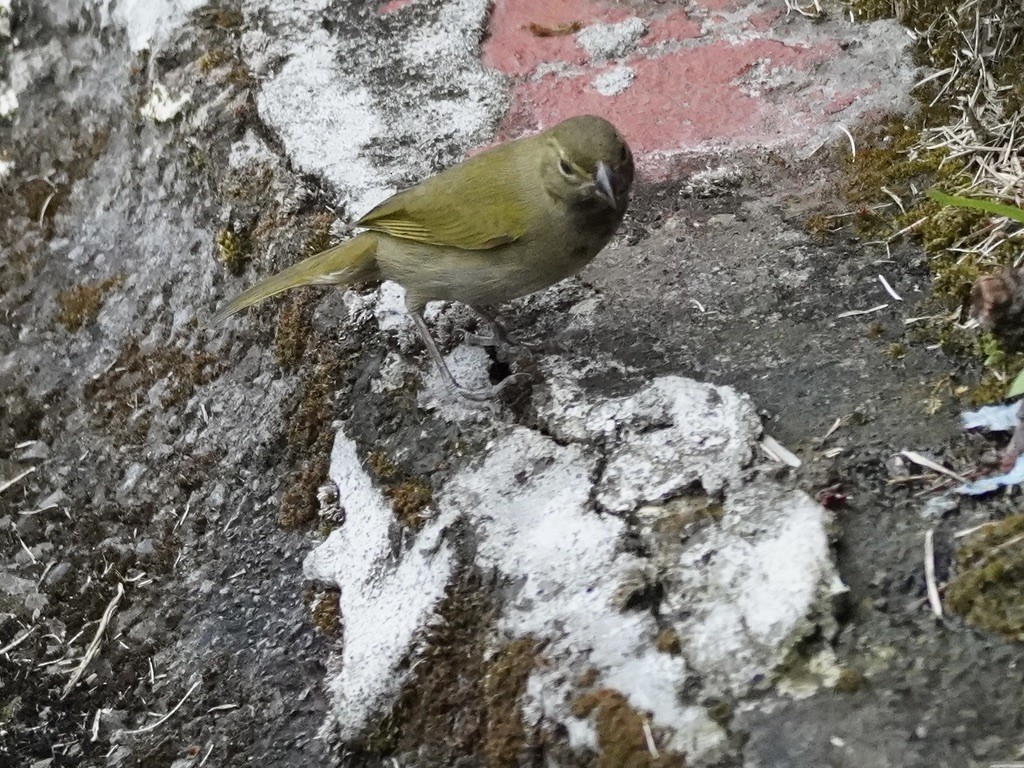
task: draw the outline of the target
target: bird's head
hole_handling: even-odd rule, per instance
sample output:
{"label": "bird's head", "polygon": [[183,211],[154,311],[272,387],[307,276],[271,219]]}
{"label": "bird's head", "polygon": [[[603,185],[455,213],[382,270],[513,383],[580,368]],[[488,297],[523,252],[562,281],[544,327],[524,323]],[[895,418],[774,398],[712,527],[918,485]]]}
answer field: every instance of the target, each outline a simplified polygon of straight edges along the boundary
{"label": "bird's head", "polygon": [[563,121],[545,132],[547,150],[545,154],[543,173],[545,185],[552,195],[571,204],[593,210],[603,208],[621,215],[625,210],[634,174],[633,157],[628,145],[611,123],[597,116],[581,115]]}

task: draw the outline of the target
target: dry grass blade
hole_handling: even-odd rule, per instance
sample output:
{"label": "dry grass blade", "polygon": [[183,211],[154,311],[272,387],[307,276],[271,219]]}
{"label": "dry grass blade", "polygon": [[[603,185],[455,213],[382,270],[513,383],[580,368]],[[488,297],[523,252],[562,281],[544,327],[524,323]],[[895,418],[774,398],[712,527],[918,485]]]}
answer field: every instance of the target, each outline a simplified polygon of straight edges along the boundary
{"label": "dry grass blade", "polygon": [[918,452],[906,450],[901,452],[901,455],[912,462],[935,472],[943,474],[961,483],[966,483],[967,479],[963,476],[924,456]]}
{"label": "dry grass blade", "polygon": [[35,625],[29,629],[20,636],[16,638],[2,648],[0,648],[0,655],[4,655],[17,647],[21,644],[37,629],[38,625]]}
{"label": "dry grass blade", "polygon": [[865,310],[852,310],[838,314],[835,318],[840,319],[870,314],[886,309],[890,305],[886,304],[881,304]]}
{"label": "dry grass blade", "polygon": [[895,301],[903,301],[902,297],[895,291],[891,285],[883,275],[879,274],[877,277],[883,288]]}
{"label": "dry grass blade", "polygon": [[799,468],[802,464],[802,460],[791,451],[769,435],[764,435],[760,444],[762,449],[770,458],[779,463],[784,464],[793,468]]}
{"label": "dry grass blade", "polygon": [[118,582],[117,592],[108,604],[101,619],[93,638],[84,655],[62,692],[61,699],[65,698],[78,682],[88,665],[98,652],[102,636],[124,593],[123,583]]}
{"label": "dry grass blade", "polygon": [[30,468],[22,472],[11,479],[0,483],[0,494],[12,487],[23,479],[36,471],[36,467],[30,467]]}
{"label": "dry grass blade", "polygon": [[[941,68],[918,81],[917,88],[941,80],[931,104],[941,101],[952,109],[952,117],[944,124],[923,131],[921,149],[945,151],[947,162],[954,161],[964,168],[953,177],[963,181],[953,183],[955,196],[931,190],[928,196],[941,204],[971,209],[999,217],[992,220],[980,219],[974,230],[961,237],[949,250],[969,253],[976,266],[989,270],[1004,266],[1006,244],[1024,235],[1024,212],[1020,211],[1024,188],[1024,134],[1019,125],[1024,118],[1016,91],[1020,77],[1013,63],[1021,61],[1021,41],[1024,34],[1024,4],[1011,0],[982,4],[975,0],[966,0],[935,16],[929,28],[919,30],[922,38]],[[928,10],[927,4],[920,3],[921,10]]]}
{"label": "dry grass blade", "polygon": [[811,0],[811,2],[805,5],[801,5],[797,0],[786,0],[787,12],[795,12],[806,17],[813,18],[817,18],[821,16],[823,12],[822,8],[820,4],[820,0]]}
{"label": "dry grass blade", "polygon": [[651,727],[648,719],[645,716],[642,721],[642,727],[648,752],[653,759],[656,760],[660,759],[660,754],[657,748]]}
{"label": "dry grass blade", "polygon": [[170,711],[155,722],[149,725],[138,729],[130,730],[122,730],[117,733],[120,735],[130,735],[148,732],[153,730],[161,725],[173,716],[195,690],[200,685],[201,681],[196,681],[185,694],[182,698]]}
{"label": "dry grass blade", "polygon": [[925,577],[928,601],[933,612],[937,618],[942,618],[943,610],[935,573],[934,533],[934,529],[930,529],[925,533],[924,556]]}

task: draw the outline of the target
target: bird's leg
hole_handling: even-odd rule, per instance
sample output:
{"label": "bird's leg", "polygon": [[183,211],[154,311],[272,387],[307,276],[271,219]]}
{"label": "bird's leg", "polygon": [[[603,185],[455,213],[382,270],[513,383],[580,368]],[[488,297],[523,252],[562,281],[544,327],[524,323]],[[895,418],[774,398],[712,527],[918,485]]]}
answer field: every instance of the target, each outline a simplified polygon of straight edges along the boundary
{"label": "bird's leg", "polygon": [[509,337],[509,333],[498,317],[498,311],[493,307],[470,304],[470,308],[484,319],[490,327],[490,337],[475,337],[485,341],[484,346],[490,346],[499,345],[507,347],[515,345]]}
{"label": "bird's leg", "polygon": [[475,305],[470,305],[471,309],[491,326],[491,336],[476,334],[463,333],[463,340],[468,344],[480,346],[513,346],[514,344],[509,337],[507,330],[498,318],[495,310],[491,307]]}
{"label": "bird's leg", "polygon": [[528,374],[517,373],[507,377],[497,385],[483,390],[471,390],[464,387],[457,382],[447,365],[441,353],[433,339],[422,313],[418,311],[412,311],[411,314],[417,329],[432,359],[448,387],[461,396],[471,401],[486,401],[499,394],[508,386],[516,380],[522,378]]}
{"label": "bird's leg", "polygon": [[[467,343],[488,346],[502,347],[507,350],[515,347],[517,357],[531,362],[535,356],[528,345],[511,337],[503,323],[498,318],[496,308],[489,306],[470,305],[473,310],[491,326],[492,335],[488,337],[467,334],[463,337]],[[498,359],[502,359],[501,354]]]}

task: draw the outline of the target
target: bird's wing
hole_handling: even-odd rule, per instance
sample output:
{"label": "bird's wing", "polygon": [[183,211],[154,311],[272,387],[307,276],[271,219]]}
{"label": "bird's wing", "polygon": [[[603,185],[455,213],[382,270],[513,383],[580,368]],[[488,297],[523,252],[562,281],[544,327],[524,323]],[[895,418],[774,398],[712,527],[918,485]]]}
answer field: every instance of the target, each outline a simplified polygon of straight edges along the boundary
{"label": "bird's wing", "polygon": [[360,219],[355,225],[407,240],[470,250],[488,250],[516,240],[525,234],[525,206],[514,176],[513,164],[506,153],[485,152],[447,170],[389,198]]}

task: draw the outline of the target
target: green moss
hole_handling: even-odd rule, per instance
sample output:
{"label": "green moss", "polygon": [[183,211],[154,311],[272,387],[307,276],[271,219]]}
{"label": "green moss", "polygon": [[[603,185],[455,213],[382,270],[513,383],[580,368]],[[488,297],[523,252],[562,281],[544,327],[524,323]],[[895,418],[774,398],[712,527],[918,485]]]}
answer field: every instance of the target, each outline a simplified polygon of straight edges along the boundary
{"label": "green moss", "polygon": [[487,768],[515,768],[522,764],[522,756],[528,742],[526,726],[522,717],[521,702],[529,676],[536,663],[536,641],[531,636],[514,640],[496,652],[488,662],[484,680],[484,692],[486,704],[486,725],[482,752]]}
{"label": "green moss", "polygon": [[248,88],[254,85],[257,81],[255,75],[245,65],[239,64],[229,70],[226,77],[226,81],[240,88]]}
{"label": "green moss", "polygon": [[368,455],[366,462],[367,467],[381,483],[384,487],[384,492],[391,502],[393,511],[400,524],[409,529],[418,530],[422,525],[424,518],[421,513],[433,502],[432,489],[426,477],[418,476],[411,476],[394,463],[386,453],[380,450],[375,450]]}
{"label": "green moss", "polygon": [[887,355],[894,360],[901,360],[908,354],[908,350],[904,344],[896,342],[889,345],[886,351]]}
{"label": "green moss", "polygon": [[307,256],[314,255],[328,249],[332,244],[331,229],[336,219],[332,213],[319,213],[309,217],[306,222],[306,235],[304,245],[304,250]]}
{"label": "green moss", "polygon": [[201,173],[209,167],[210,161],[209,157],[204,151],[194,148],[189,151],[188,159],[191,166],[194,170]]}
{"label": "green moss", "polygon": [[215,240],[217,258],[219,262],[223,264],[230,274],[240,275],[251,254],[248,239],[238,234],[232,228],[223,228],[218,233]]}
{"label": "green moss", "polygon": [[867,685],[867,680],[863,673],[850,667],[843,667],[834,685],[834,689],[839,692],[846,693],[854,693],[863,690]]}
{"label": "green moss", "polygon": [[912,119],[896,115],[882,122],[880,126],[859,130],[856,135],[857,153],[847,159],[847,177],[845,196],[851,203],[865,205],[893,200],[882,189],[888,189],[898,196],[910,196],[912,183],[926,180],[936,173],[948,153],[942,149],[920,150],[923,118]]}
{"label": "green moss", "polygon": [[735,708],[733,704],[724,700],[713,699],[705,702],[705,704],[709,717],[715,722],[724,730],[728,731],[732,719],[735,713]]}
{"label": "green moss", "polygon": [[680,638],[678,633],[674,628],[668,627],[659,632],[655,640],[655,647],[659,652],[673,655],[677,655],[681,654],[682,650]]}
{"label": "green moss", "polygon": [[15,696],[2,707],[0,707],[0,725],[5,725],[13,721],[22,709],[22,700],[20,696]]}
{"label": "green moss", "polygon": [[330,637],[339,637],[341,633],[341,614],[339,602],[340,591],[332,588],[312,592],[307,596],[313,625],[324,634]]}
{"label": "green moss", "polygon": [[659,752],[655,758],[648,746],[645,725],[650,728],[651,724],[646,716],[633,708],[623,694],[611,689],[602,689],[579,696],[572,704],[572,715],[581,718],[594,718],[599,750],[595,768],[686,768],[685,756],[675,752]]}
{"label": "green moss", "polygon": [[298,365],[306,350],[308,342],[313,334],[311,322],[312,311],[319,294],[311,290],[296,290],[288,293],[282,298],[275,326],[274,351],[275,361],[283,370],[291,370]]}
{"label": "green moss", "polygon": [[314,458],[304,461],[299,469],[291,474],[279,508],[278,521],[282,528],[295,530],[308,528],[317,520],[320,507],[318,493],[320,486],[324,484],[328,478],[329,462],[326,455],[319,455]]}
{"label": "green moss", "polygon": [[974,355],[983,361],[984,371],[980,382],[968,394],[968,401],[973,407],[993,403],[1003,399],[1008,383],[1013,380],[1024,367],[1024,353],[1008,353],[1004,351],[999,341],[989,333],[982,333],[975,339]]}
{"label": "green moss", "polygon": [[825,239],[827,235],[835,231],[836,227],[832,218],[822,213],[817,213],[809,216],[804,223],[804,229],[810,234],[820,241]]}
{"label": "green moss", "polygon": [[858,21],[869,22],[888,18],[892,18],[895,14],[895,10],[893,6],[893,0],[852,0],[848,5],[855,17]]}
{"label": "green moss", "polygon": [[303,380],[298,401],[293,409],[289,419],[287,438],[288,447],[297,454],[304,455],[324,442],[325,437],[330,441],[333,435],[330,425],[332,410],[332,398],[345,367],[340,360],[326,354],[314,364]]}
{"label": "green moss", "polygon": [[[922,134],[926,129],[947,125],[959,118],[956,107],[975,80],[967,75],[942,94],[946,81],[928,83],[914,92],[921,103],[915,115],[890,117],[875,126],[856,132],[856,153],[847,160],[844,188],[845,198],[859,209],[853,223],[861,237],[886,240],[898,234],[918,240],[929,256],[928,263],[933,276],[934,313],[948,315],[967,300],[973,283],[984,274],[1013,262],[1020,245],[1009,241],[983,256],[965,251],[985,227],[989,214],[981,211],[941,205],[921,194],[932,185],[954,193],[971,185],[978,165],[972,156],[951,157],[945,147],[928,148]],[[903,24],[921,33],[915,55],[919,63],[939,69],[953,65],[963,45],[963,37],[975,28],[975,9],[954,0],[853,0],[847,4],[858,18],[868,20],[897,15]],[[949,320],[919,324],[907,334],[914,343],[940,343],[946,353],[974,357],[980,350]],[[1018,91],[1024,96],[1024,35],[1022,41],[990,67],[997,86],[1004,86],[1003,94]],[[986,373],[977,390],[970,396],[973,403],[994,400],[1007,377],[1007,367],[982,351]],[[994,0],[981,0],[981,18],[997,10],[1004,23],[1017,30],[1024,24],[1024,13]],[[889,352],[898,358],[905,351],[901,345],[894,345]],[[1009,95],[1003,105],[1004,115],[1013,114]],[[894,205],[893,196],[902,204]]]}
{"label": "green moss", "polygon": [[915,231],[926,251],[933,254],[939,254],[954,246],[962,239],[978,229],[986,214],[976,210],[952,207],[943,207],[930,200],[922,203],[914,209],[915,220],[923,218]]}
{"label": "green moss", "polygon": [[137,340],[131,340],[122,349],[115,363],[102,374],[84,387],[84,395],[92,407],[95,418],[112,426],[126,436],[143,437],[148,429],[148,421],[134,413],[140,404],[146,403],[149,391],[159,384],[164,388],[159,405],[165,409],[175,408],[187,402],[192,396],[196,388],[210,381],[218,375],[222,365],[215,356],[205,353],[192,354],[175,346],[160,347],[144,353]]}
{"label": "green moss", "polygon": [[386,489],[385,494],[391,502],[393,511],[400,524],[412,530],[418,530],[422,525],[425,519],[421,513],[431,504],[433,499],[431,486],[421,478],[415,478]]}
{"label": "green moss", "polygon": [[957,574],[946,590],[946,604],[949,609],[962,616],[969,623],[980,628],[1000,634],[1015,640],[1024,640],[1024,514],[1017,514],[986,527],[970,538],[956,554]]}
{"label": "green moss", "polygon": [[329,463],[328,459],[334,435],[331,425],[334,405],[333,401],[334,393],[339,389],[347,364],[336,356],[327,344],[319,348],[319,359],[313,363],[303,379],[298,396],[287,419],[288,423],[286,438],[288,449],[300,462],[299,468],[291,474],[279,509],[279,521],[282,526],[293,529],[308,527],[317,520],[320,505],[317,493],[327,477]]}
{"label": "green moss", "polygon": [[57,293],[57,303],[59,308],[58,321],[69,331],[73,333],[90,323],[97,317],[102,307],[106,292],[123,284],[125,275],[118,275],[108,279],[83,285]]}
{"label": "green moss", "polygon": [[380,481],[389,482],[401,475],[401,469],[388,457],[386,453],[380,450],[375,450],[368,455],[367,462],[368,467]]}
{"label": "green moss", "polygon": [[[509,694],[516,701],[515,691],[499,686],[496,679],[488,691],[487,678],[493,668],[487,657],[495,613],[477,574],[465,571],[447,590],[437,609],[437,620],[430,623],[415,661],[414,670],[392,709],[365,739],[362,749],[377,756],[414,750],[420,761],[430,765],[452,765],[461,758],[483,755],[492,707],[488,700],[489,693],[494,706],[499,706],[507,724]],[[516,661],[520,653],[514,652],[508,659],[510,667],[504,674],[505,682],[516,683],[520,678]]]}
{"label": "green moss", "polygon": [[933,290],[936,296],[945,300],[947,306],[955,306],[963,303],[970,294],[971,287],[981,274],[973,255],[953,254],[947,252],[935,254],[930,261],[930,266],[934,277]]}
{"label": "green moss", "polygon": [[226,3],[216,3],[197,12],[199,21],[205,29],[235,30],[245,21],[241,10]]}
{"label": "green moss", "polygon": [[229,61],[232,57],[231,53],[225,49],[221,48],[210,51],[202,55],[197,61],[197,66],[201,73],[207,74],[214,69]]}
{"label": "green moss", "polygon": [[253,203],[266,197],[273,184],[275,173],[273,167],[266,163],[252,163],[239,170],[225,190],[226,197],[233,198],[249,203]]}

